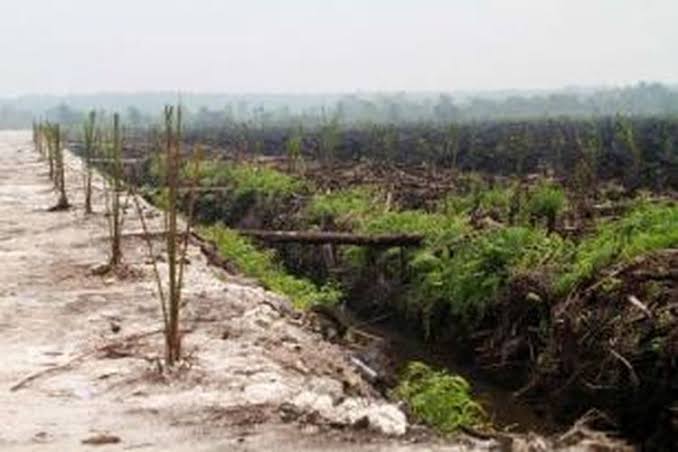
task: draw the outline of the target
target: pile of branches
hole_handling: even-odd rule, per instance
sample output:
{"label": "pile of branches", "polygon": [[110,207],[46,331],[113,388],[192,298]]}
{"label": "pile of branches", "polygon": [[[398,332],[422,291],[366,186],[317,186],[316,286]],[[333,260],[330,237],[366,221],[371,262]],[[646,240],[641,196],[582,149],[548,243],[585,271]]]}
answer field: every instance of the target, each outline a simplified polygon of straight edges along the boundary
{"label": "pile of branches", "polygon": [[535,364],[536,386],[555,394],[557,399],[569,401],[566,410],[574,412],[593,405],[611,414],[621,429],[630,437],[654,449],[668,447],[678,434],[678,249],[669,249],[636,259],[609,271],[553,307],[552,326],[546,347]]}

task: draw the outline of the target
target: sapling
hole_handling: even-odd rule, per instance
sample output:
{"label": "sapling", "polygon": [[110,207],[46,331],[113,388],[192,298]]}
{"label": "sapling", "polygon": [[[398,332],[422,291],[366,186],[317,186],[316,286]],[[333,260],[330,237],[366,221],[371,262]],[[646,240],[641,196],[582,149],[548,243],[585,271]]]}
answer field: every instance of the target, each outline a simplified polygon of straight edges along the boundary
{"label": "sapling", "polygon": [[92,195],[92,159],[95,152],[95,146],[97,139],[95,125],[96,115],[95,111],[91,111],[84,125],[83,137],[84,141],[84,149],[85,171],[83,176],[84,178],[84,192],[85,200],[84,202],[85,214],[92,214],[92,205],[91,201]]}
{"label": "sapling", "polygon": [[35,130],[34,131],[34,138],[36,150],[41,157],[45,157],[44,142],[44,127],[42,122],[36,122],[34,126]]}
{"label": "sapling", "polygon": [[61,210],[68,209],[70,206],[66,195],[65,176],[65,171],[64,152],[61,144],[62,142],[61,131],[60,124],[53,125],[52,136],[54,156],[56,170],[55,175],[55,184],[59,191],[59,199],[56,206],[53,207],[52,210]]}
{"label": "sapling", "polygon": [[35,150],[39,153],[38,138],[38,125],[35,120],[32,123],[32,141],[34,145]]}
{"label": "sapling", "polygon": [[[192,162],[187,172],[191,185],[185,231],[181,235],[179,231],[178,218],[179,203],[178,197],[182,174],[181,149],[181,130],[182,122],[181,107],[166,106],[164,112],[164,131],[163,144],[164,158],[156,159],[163,167],[160,172],[164,180],[164,221],[168,269],[167,290],[164,286],[154,258],[152,261],[162,310],[165,336],[165,364],[170,367],[177,363],[181,358],[180,310],[183,304],[181,299],[185,264],[195,199],[195,187],[199,181],[201,154],[199,147],[195,149]],[[135,192],[133,199],[144,233],[146,243],[151,257],[155,257],[150,233],[138,197]]]}
{"label": "sapling", "polygon": [[302,142],[303,132],[300,125],[298,130],[293,131],[291,135],[288,139],[286,143],[286,147],[288,163],[288,170],[291,172],[297,172],[302,161],[302,157],[301,153],[302,149]]}
{"label": "sapling", "polygon": [[631,164],[627,166],[626,174],[624,178],[627,186],[628,186],[633,190],[637,189],[641,182],[642,152],[635,139],[633,126],[629,120],[620,115],[617,120],[619,129],[617,133],[619,135],[619,139],[627,149],[630,155]]}
{"label": "sapling", "polygon": [[173,107],[167,106],[164,113],[166,137],[166,182],[168,203],[166,212],[167,240],[168,271],[169,321],[166,336],[167,347],[166,352],[166,362],[169,367],[181,358],[181,338],[179,329],[180,301],[181,289],[180,291],[177,269],[177,197],[180,165],[181,115],[181,107],[176,107],[176,115]]}
{"label": "sapling", "polygon": [[335,152],[340,143],[340,129],[338,117],[334,116],[330,121],[326,121],[320,129],[319,146],[318,150],[320,159],[323,166],[331,168],[334,158]]}
{"label": "sapling", "polygon": [[457,169],[459,150],[460,152],[460,134],[459,127],[453,123],[448,126],[444,142],[444,157],[446,161],[453,169]]}
{"label": "sapling", "polygon": [[47,148],[45,144],[45,125],[41,122],[38,126],[38,143],[39,151],[41,155],[43,158],[47,158]]}
{"label": "sapling", "polygon": [[122,261],[121,242],[121,234],[123,217],[122,212],[122,205],[120,201],[120,197],[122,189],[122,163],[121,159],[122,145],[122,140],[120,126],[119,114],[115,113],[113,117],[113,122],[112,141],[107,147],[108,158],[106,159],[109,166],[105,179],[106,185],[105,193],[109,236],[111,248],[110,253],[110,260],[109,264],[110,268],[114,268],[120,265]]}
{"label": "sapling", "polygon": [[43,125],[43,137],[47,145],[47,157],[49,164],[49,176],[50,180],[55,181],[54,154],[53,142],[52,137],[52,126],[48,122]]}
{"label": "sapling", "polygon": [[121,182],[122,176],[122,165],[121,161],[122,145],[122,139],[121,135],[119,114],[116,113],[114,116],[112,168],[113,184],[112,209],[112,261],[112,265],[118,265],[121,260],[121,225],[122,221],[120,197],[122,186]]}

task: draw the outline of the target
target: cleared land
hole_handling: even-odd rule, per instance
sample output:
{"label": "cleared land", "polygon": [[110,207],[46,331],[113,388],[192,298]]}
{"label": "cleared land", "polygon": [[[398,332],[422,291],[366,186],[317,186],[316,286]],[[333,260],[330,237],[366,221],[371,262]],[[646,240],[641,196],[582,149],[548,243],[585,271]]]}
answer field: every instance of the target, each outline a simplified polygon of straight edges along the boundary
{"label": "cleared land", "polygon": [[[95,269],[107,261],[102,193],[95,191],[95,215],[85,216],[82,210],[82,184],[78,161],[69,155],[67,183],[73,210],[48,212],[57,199],[47,176],[47,165],[32,148],[29,133],[3,132],[0,136],[0,349],[4,364],[0,372],[0,449],[5,450],[86,450],[98,443],[105,443],[99,450],[318,450],[462,450],[468,448],[486,448],[490,443],[459,439],[449,445],[433,439],[413,446],[411,433],[403,439],[390,439],[367,429],[339,428],[367,416],[371,429],[402,429],[400,411],[377,396],[349,363],[348,352],[321,339],[304,325],[304,319],[287,314],[285,300],[209,266],[197,246],[189,247],[186,280],[185,338],[186,364],[171,373],[158,373],[162,350],[161,320],[150,263],[141,236],[124,241],[125,274],[98,276]],[[138,221],[130,208],[125,225],[126,233],[139,231]],[[162,217],[148,206],[145,215],[157,228]]]}

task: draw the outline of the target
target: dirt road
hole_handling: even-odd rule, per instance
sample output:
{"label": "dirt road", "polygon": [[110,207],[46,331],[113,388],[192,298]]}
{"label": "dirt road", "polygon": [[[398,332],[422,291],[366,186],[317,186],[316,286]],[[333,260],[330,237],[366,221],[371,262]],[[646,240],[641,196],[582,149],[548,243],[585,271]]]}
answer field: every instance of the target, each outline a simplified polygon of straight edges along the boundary
{"label": "dirt road", "polygon": [[[91,270],[107,261],[106,223],[102,192],[95,191],[95,214],[87,217],[82,210],[82,184],[78,160],[68,155],[68,190],[73,208],[62,212],[47,211],[57,201],[48,176],[48,165],[34,150],[27,132],[1,132],[0,137],[0,353],[4,361],[0,371],[0,450],[161,450],[165,451],[280,450],[464,450],[464,443],[415,445],[380,433],[401,434],[407,426],[400,409],[378,398],[348,363],[345,351],[325,342],[292,317],[278,312],[281,300],[259,288],[237,282],[218,269],[210,267],[196,246],[189,249],[186,280],[185,341],[186,362],[179,370],[160,372],[162,347],[160,312],[148,253],[141,238],[125,240],[123,252],[128,274],[96,276]],[[125,224],[126,231],[139,231],[139,222],[131,208]],[[145,215],[156,228],[160,216],[148,206]],[[359,432],[349,425],[358,421],[368,428]],[[157,258],[161,271],[165,270],[162,259]]]}

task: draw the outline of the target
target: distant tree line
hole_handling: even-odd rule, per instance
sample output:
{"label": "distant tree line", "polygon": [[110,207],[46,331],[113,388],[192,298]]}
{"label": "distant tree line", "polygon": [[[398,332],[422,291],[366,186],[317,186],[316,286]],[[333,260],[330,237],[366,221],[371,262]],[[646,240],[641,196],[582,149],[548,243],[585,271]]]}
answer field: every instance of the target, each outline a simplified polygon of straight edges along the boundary
{"label": "distant tree line", "polygon": [[[332,120],[344,125],[352,125],[369,123],[390,124],[425,122],[456,122],[539,118],[609,116],[619,113],[636,116],[657,116],[678,115],[678,88],[656,83],[641,83],[633,86],[603,89],[572,89],[550,92],[531,92],[525,91],[465,94],[423,93],[378,93],[291,95],[251,95],[181,94],[181,102],[185,107],[187,124],[218,127],[247,122],[248,127],[292,126],[302,124],[306,127],[318,127]],[[66,125],[80,123],[91,109],[122,112],[122,119],[132,126],[144,126],[162,121],[156,114],[166,103],[176,102],[177,93],[142,93],[138,94],[102,94],[58,97],[52,96],[25,96],[13,99],[0,100],[0,128],[30,127],[32,118],[39,117]]]}

